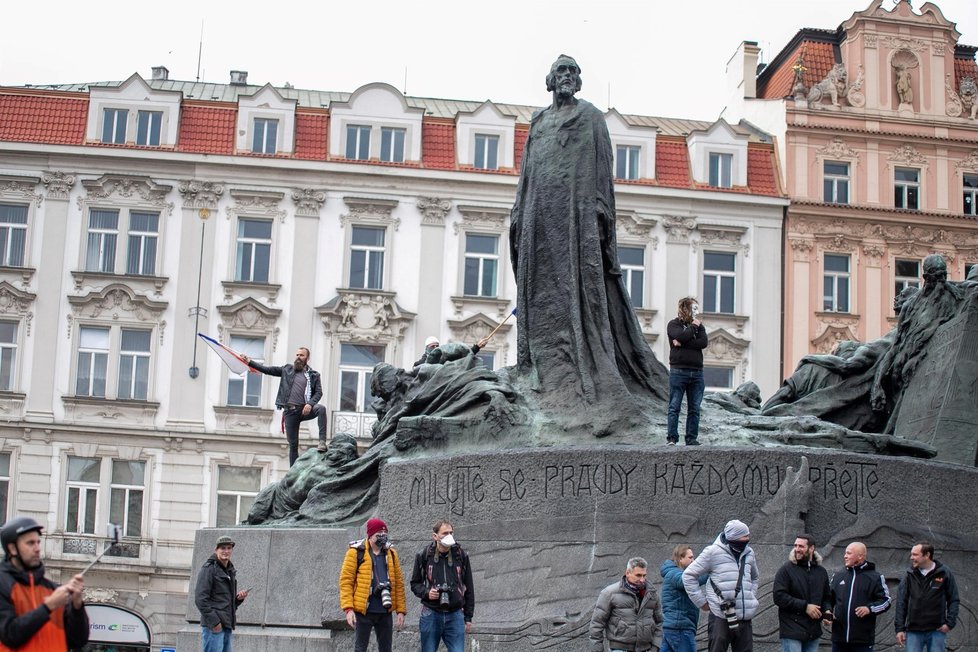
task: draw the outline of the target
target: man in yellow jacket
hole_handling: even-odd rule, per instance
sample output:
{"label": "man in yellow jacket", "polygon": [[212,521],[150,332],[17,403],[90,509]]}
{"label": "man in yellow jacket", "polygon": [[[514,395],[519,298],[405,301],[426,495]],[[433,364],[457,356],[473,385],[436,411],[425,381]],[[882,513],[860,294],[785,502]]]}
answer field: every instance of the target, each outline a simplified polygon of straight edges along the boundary
{"label": "man in yellow jacket", "polygon": [[366,652],[371,629],[375,630],[379,652],[392,652],[393,616],[396,612],[396,627],[402,629],[406,612],[403,576],[397,552],[389,542],[387,524],[379,518],[369,519],[366,525],[367,539],[352,542],[346,553],[340,573],[339,583],[340,605],[346,615],[347,622],[355,631],[355,643],[354,652]]}

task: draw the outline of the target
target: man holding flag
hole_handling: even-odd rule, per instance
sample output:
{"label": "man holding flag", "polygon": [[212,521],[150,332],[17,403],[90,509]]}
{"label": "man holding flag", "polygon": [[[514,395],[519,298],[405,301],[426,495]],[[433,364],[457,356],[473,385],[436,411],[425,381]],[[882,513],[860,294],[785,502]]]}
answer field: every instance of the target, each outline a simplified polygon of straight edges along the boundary
{"label": "man holding flag", "polygon": [[327,416],[325,406],[318,404],[323,395],[320,374],[309,367],[308,362],[310,353],[308,348],[300,347],[296,352],[294,363],[281,366],[266,366],[241,354],[241,359],[250,367],[262,373],[281,377],[278,393],[276,397],[276,407],[283,410],[283,426],[289,445],[289,460],[292,467],[298,456],[298,431],[300,422],[318,418],[319,436],[318,451],[323,452],[327,451]]}

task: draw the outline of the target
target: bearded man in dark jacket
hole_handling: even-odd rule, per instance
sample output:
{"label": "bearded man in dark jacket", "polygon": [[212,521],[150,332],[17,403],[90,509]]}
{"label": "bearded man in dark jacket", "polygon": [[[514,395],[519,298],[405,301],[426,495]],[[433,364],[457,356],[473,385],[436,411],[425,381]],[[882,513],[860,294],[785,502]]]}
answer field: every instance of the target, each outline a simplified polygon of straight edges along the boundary
{"label": "bearded man in dark jacket", "polygon": [[832,604],[828,573],[822,565],[822,558],[816,551],[813,539],[808,535],[801,535],[796,538],[788,560],[778,571],[774,579],[773,598],[779,609],[779,632],[783,650],[795,652],[816,652],[822,633],[820,622],[824,613],[831,610]]}

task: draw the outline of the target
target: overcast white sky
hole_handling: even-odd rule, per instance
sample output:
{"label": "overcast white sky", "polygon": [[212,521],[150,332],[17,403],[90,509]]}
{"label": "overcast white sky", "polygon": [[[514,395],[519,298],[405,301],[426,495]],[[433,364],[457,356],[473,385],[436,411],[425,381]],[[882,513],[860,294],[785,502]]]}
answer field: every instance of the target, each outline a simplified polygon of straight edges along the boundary
{"label": "overcast white sky", "polygon": [[[250,83],[291,84],[298,88],[349,92],[369,82],[386,81],[409,95],[535,105],[549,103],[543,80],[553,60],[562,52],[576,57],[583,70],[583,97],[603,109],[613,106],[623,113],[715,120],[724,105],[726,96],[725,64],[743,39],[757,41],[763,50],[762,61],[769,61],[801,27],[832,29],[869,5],[869,0],[673,0],[560,0],[429,0],[415,3],[401,0],[329,0],[322,2],[279,0],[264,3],[218,0],[172,0],[154,5],[108,0],[96,3],[54,0],[46,2],[4,2],[0,51],[0,86],[121,80],[136,72],[149,79],[153,65],[167,65],[171,79],[194,80],[197,75],[198,48],[203,21],[202,81],[227,83],[230,69],[248,70]],[[962,43],[978,45],[978,0],[939,0],[936,4],[959,29]],[[883,0],[885,8],[892,8],[894,0]]]}

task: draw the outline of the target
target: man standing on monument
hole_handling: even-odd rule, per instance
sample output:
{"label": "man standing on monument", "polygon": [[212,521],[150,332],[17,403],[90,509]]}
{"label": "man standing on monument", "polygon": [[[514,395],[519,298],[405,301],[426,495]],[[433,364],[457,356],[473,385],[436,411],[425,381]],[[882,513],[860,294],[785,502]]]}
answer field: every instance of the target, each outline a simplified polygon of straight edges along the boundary
{"label": "man standing on monument", "polygon": [[647,583],[647,561],[640,556],[628,560],[623,577],[602,590],[598,597],[592,613],[589,638],[591,652],[603,652],[606,639],[611,651],[649,652],[653,650],[655,638],[661,628],[663,617],[656,591]]}
{"label": "man standing on monument", "polygon": [[854,542],[847,547],[844,554],[844,568],[833,575],[830,586],[833,598],[833,607],[831,611],[833,652],[871,652],[875,641],[876,617],[890,607],[891,601],[884,577],[876,571],[874,563],[866,561],[867,549],[862,542]]}
{"label": "man standing on monument", "polygon": [[703,367],[703,351],[708,345],[708,335],[698,316],[699,310],[698,302],[693,297],[685,297],[678,302],[678,316],[667,324],[667,333],[670,343],[669,368],[669,402],[667,416],[667,442],[675,445],[678,441],[678,421],[684,395],[687,403],[687,414],[684,440],[686,445],[699,445],[698,436],[699,431],[700,409],[705,387]]}
{"label": "man standing on monument", "polygon": [[318,404],[323,395],[320,374],[309,367],[308,363],[310,352],[307,347],[298,347],[294,363],[281,366],[266,366],[243,355],[242,357],[246,364],[266,375],[279,376],[281,380],[276,398],[276,407],[283,410],[283,427],[288,441],[290,466],[294,465],[298,455],[298,438],[299,424],[304,421],[318,418],[319,438],[318,451],[323,452],[327,451],[327,416],[325,406]]}
{"label": "man standing on monument", "polygon": [[795,540],[787,562],[778,570],[774,580],[773,599],[779,610],[779,631],[783,652],[816,652],[822,633],[820,622],[824,613],[831,610],[832,604],[828,573],[822,565],[822,557],[816,551],[813,539],[808,535],[799,535]]}
{"label": "man standing on monument", "polygon": [[379,518],[372,518],[366,522],[367,539],[352,542],[345,555],[339,578],[340,605],[346,615],[346,622],[356,630],[354,652],[366,652],[371,630],[376,631],[378,652],[391,652],[392,648],[394,621],[392,614],[396,613],[396,627],[400,630],[403,626],[406,607],[403,574],[397,553],[389,541],[387,524]]}
{"label": "man standing on monument", "polygon": [[943,652],[946,648],[946,636],[956,624],[959,606],[958,591],[954,577],[949,568],[933,558],[934,548],[930,542],[919,542],[912,547],[910,556],[911,568],[900,582],[896,604],[895,624],[897,643],[902,646],[906,645],[908,652]]}
{"label": "man standing on monument", "polygon": [[217,539],[214,553],[207,559],[198,574],[195,589],[195,604],[200,613],[200,622],[202,630],[202,652],[229,652],[232,648],[232,632],[236,625],[236,610],[248,595],[249,590],[237,590],[236,569],[230,561],[235,543],[229,536],[222,536]]}
{"label": "man standing on monument", "polygon": [[[726,522],[724,529],[712,545],[708,546],[683,572],[683,582],[687,593],[694,603],[704,611],[709,611],[710,643],[709,652],[726,652],[729,648],[736,652],[752,652],[752,619],[757,610],[758,602],[756,595],[759,573],[753,549],[749,545],[750,532],[746,524],[736,519]],[[705,586],[700,587],[699,579],[705,575],[708,579]]]}
{"label": "man standing on monument", "polygon": [[588,418],[608,421],[591,425],[596,435],[607,434],[613,420],[631,412],[622,405],[642,396],[667,400],[667,372],[649,349],[629,300],[617,256],[613,167],[614,153],[603,113],[589,103],[574,97],[581,87],[581,69],[573,58],[562,54],[553,64],[545,82],[553,103],[534,114],[523,154],[521,173],[512,213],[510,239],[512,262],[517,284],[517,329],[518,371],[527,386],[544,394],[553,413],[579,414],[583,407],[608,406],[607,411],[592,411]]}
{"label": "man standing on monument", "polygon": [[470,633],[474,609],[474,584],[468,557],[454,538],[453,524],[445,520],[439,520],[432,528],[432,542],[426,545],[416,556],[411,579],[411,591],[422,601],[422,607],[419,626],[422,652],[435,652],[443,640],[448,652],[464,652],[465,634]]}

